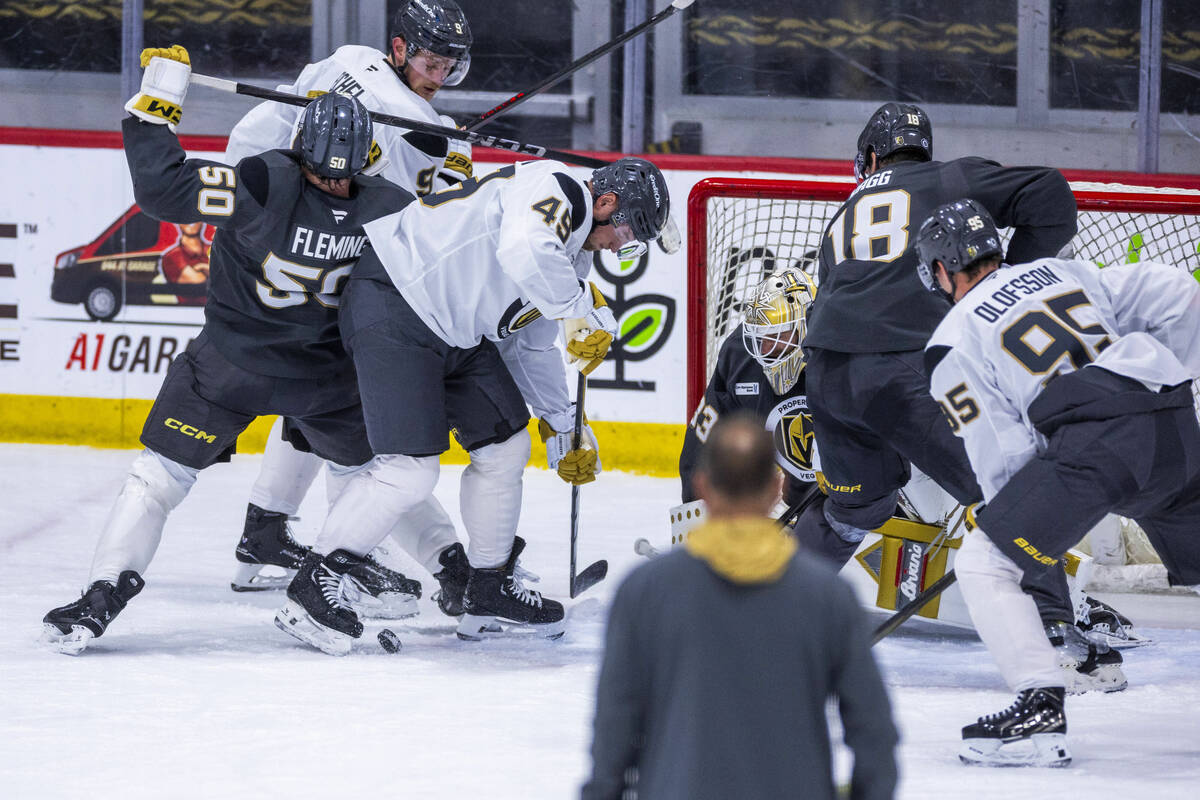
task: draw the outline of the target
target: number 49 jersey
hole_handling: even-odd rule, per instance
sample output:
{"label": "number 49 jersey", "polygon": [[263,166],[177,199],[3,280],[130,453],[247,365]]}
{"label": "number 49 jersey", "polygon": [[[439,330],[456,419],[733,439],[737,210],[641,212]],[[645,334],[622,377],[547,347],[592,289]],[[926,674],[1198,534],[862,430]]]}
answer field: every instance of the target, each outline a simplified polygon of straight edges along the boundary
{"label": "number 49 jersey", "polygon": [[1139,381],[1152,391],[1179,384],[1200,375],[1200,285],[1184,271],[1171,266],[1146,262],[1103,268],[1087,262],[1045,259],[1017,266],[1004,265],[972,288],[955,306],[936,329],[925,351],[932,395],[963,442],[987,502],[1045,444],[1029,420],[1030,405],[1053,377],[1087,367],[1098,367]]}
{"label": "number 49 jersey", "polygon": [[1076,204],[1066,179],[1056,170],[1044,167],[1006,167],[975,156],[944,162],[901,162],[876,172],[859,184],[832,220],[822,238],[819,256],[818,293],[808,315],[805,346],[847,353],[867,353],[921,350],[949,306],[942,298],[926,290],[917,276],[915,250],[911,245],[922,223],[937,206],[969,196],[989,210],[999,228],[1014,227],[1007,258],[1013,264],[1056,255],[1076,231]]}
{"label": "number 49 jersey", "polygon": [[146,123],[129,116],[123,123],[124,143],[137,203],[152,217],[178,223],[205,222],[218,228],[212,242],[205,328],[221,355],[251,372],[276,377],[315,378],[343,373],[352,367],[341,343],[337,322],[340,294],[348,274],[367,242],[362,226],[365,221],[402,209],[414,196],[382,178],[355,176],[350,200],[323,193],[304,178],[299,163],[286,151],[269,151],[243,160],[236,165],[187,158],[175,135],[165,126]]}
{"label": "number 49 jersey", "polygon": [[373,250],[399,292],[425,324],[446,343],[459,348],[473,348],[483,338],[500,341],[540,317],[558,319],[583,317],[595,306],[590,290],[577,276],[576,263],[592,227],[592,200],[589,188],[558,161],[519,162],[424,197],[398,213],[365,225]]}

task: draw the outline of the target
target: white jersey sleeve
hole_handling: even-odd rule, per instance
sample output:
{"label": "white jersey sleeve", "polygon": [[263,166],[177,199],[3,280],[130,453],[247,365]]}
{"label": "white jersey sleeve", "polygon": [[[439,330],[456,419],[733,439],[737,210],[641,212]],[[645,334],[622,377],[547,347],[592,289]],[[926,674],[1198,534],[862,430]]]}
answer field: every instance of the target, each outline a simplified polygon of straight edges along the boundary
{"label": "white jersey sleeve", "polygon": [[[277,90],[306,97],[332,91],[356,97],[367,109],[438,125],[453,125],[453,121],[439,115],[428,102],[413,92],[398,77],[381,52],[369,47],[348,44],[337,49],[330,57],[305,67],[293,84],[281,84]],[[445,168],[450,149],[442,137],[414,134],[395,126],[376,124],[374,128],[374,140],[379,149],[373,155],[371,171],[419,195],[427,194],[435,188],[434,176]],[[230,164],[262,151],[290,147],[303,109],[279,103],[267,102],[253,108],[231,131],[225,158]]]}

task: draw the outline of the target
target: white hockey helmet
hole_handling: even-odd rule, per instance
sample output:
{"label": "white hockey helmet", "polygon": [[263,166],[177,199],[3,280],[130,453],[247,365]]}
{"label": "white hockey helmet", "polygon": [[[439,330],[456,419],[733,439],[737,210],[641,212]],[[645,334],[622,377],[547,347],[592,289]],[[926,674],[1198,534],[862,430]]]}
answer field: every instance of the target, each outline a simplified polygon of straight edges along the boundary
{"label": "white hockey helmet", "polygon": [[776,270],[755,286],[745,304],[743,324],[743,342],[747,351],[761,366],[774,392],[779,395],[785,394],[794,387],[806,362],[802,347],[806,332],[807,311],[815,297],[816,287],[809,275],[791,266]]}

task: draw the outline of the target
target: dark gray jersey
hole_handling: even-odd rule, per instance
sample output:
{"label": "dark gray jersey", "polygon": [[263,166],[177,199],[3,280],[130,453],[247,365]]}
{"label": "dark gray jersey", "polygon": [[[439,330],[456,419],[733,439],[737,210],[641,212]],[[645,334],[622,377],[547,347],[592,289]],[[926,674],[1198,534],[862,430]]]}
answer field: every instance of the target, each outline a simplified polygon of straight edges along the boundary
{"label": "dark gray jersey", "polygon": [[912,243],[920,226],[938,205],[969,197],[984,205],[999,226],[1015,228],[1008,250],[1008,263],[1021,263],[1055,255],[1076,232],[1076,204],[1066,180],[1056,169],[1041,167],[1006,167],[975,156],[944,162],[903,162],[881,169],[859,184],[825,231],[820,248],[817,298],[809,312],[805,346],[849,353],[867,353],[921,350],[950,305],[922,285],[916,273],[917,258]]}
{"label": "dark gray jersey", "polygon": [[175,135],[165,127],[128,117],[123,123],[124,142],[137,202],[152,217],[177,223],[206,222],[218,228],[212,243],[205,329],[223,356],[247,370],[268,376],[306,378],[337,374],[351,369],[340,339],[337,323],[340,294],[350,270],[367,243],[363,223],[397,211],[413,199],[410,193],[381,178],[356,176],[348,200],[326,193],[308,182],[291,152],[276,150],[245,158],[234,167],[220,162],[187,158]]}

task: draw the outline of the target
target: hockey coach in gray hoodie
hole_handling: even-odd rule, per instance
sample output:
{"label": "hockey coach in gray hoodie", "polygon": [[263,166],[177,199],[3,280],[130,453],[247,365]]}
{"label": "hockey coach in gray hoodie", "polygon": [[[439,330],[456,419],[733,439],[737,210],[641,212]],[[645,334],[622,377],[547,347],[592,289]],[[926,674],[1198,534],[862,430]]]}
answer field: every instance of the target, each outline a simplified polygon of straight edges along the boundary
{"label": "hockey coach in gray hoodie", "polygon": [[898,740],[888,697],[870,650],[868,622],[851,589],[824,562],[797,550],[795,542],[768,517],[780,487],[771,438],[756,419],[734,414],[715,425],[700,458],[695,485],[707,505],[708,521],[691,532],[685,547],[639,567],[619,586],[610,613],[595,710],[592,775],[581,791],[584,800],[636,797],[640,800],[777,799],[835,800],[838,796],[832,773],[830,738],[825,715],[826,699],[835,696],[854,763],[849,797],[859,800],[892,798],[898,776],[894,751]]}

